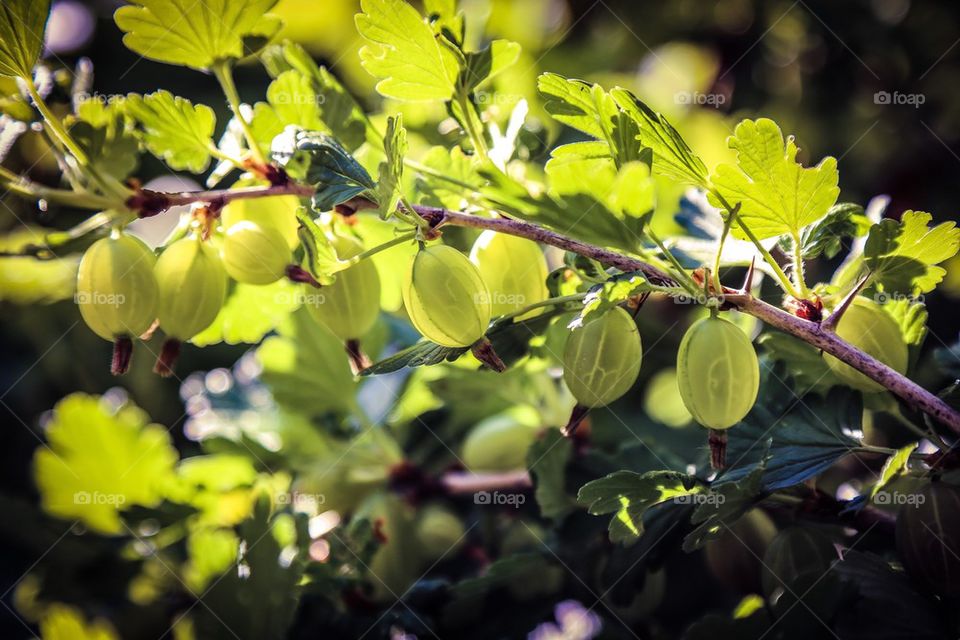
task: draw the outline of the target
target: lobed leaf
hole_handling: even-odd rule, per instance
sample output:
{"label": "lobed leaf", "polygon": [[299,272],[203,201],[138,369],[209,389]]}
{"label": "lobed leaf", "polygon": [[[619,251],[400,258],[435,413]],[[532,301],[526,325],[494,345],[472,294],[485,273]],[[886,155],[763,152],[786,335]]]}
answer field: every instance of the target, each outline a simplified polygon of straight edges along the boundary
{"label": "lobed leaf", "polygon": [[402,195],[402,183],[404,160],[407,148],[406,132],[402,123],[402,115],[388,117],[386,132],[384,138],[384,150],[387,158],[379,165],[379,178],[376,189],[376,199],[378,203],[381,218],[385,220],[392,216],[396,211]]}
{"label": "lobed leaf", "polygon": [[217,148],[212,139],[216,120],[213,110],[205,105],[194,105],[188,100],[172,95],[169,91],[161,90],[145,96],[130,93],[124,102],[124,110],[139,126],[140,139],[149,151],[175,170],[188,170],[194,173],[202,173],[208,166],[212,149]]}
{"label": "lobed leaf", "polygon": [[930,228],[931,214],[918,211],[905,211],[899,222],[888,218],[871,227],[864,249],[863,262],[871,274],[871,280],[884,291],[908,295],[918,292],[924,293],[932,291],[944,278],[946,270],[938,265],[957,254],[960,244],[960,231],[952,220]]}
{"label": "lobed leaf", "polygon": [[14,76],[26,79],[32,78],[33,68],[41,54],[43,46],[45,25],[50,11],[50,0],[5,0],[0,6],[0,76]]}

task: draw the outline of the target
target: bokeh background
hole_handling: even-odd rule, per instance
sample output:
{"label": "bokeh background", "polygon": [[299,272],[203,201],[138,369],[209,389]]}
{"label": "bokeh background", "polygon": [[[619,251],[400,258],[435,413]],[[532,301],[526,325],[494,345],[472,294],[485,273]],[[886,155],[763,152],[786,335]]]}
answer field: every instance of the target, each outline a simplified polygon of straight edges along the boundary
{"label": "bokeh background", "polygon": [[[841,200],[864,204],[879,193],[891,196],[888,216],[910,209],[929,210],[937,221],[956,219],[960,196],[960,36],[960,3],[901,0],[722,0],[714,2],[699,0],[462,0],[470,24],[483,25],[487,35],[512,39],[524,45],[523,58],[500,88],[531,100],[531,136],[540,137],[544,155],[558,133],[535,100],[536,75],[545,70],[628,88],[672,119],[690,143],[711,165],[725,158],[724,138],[741,117],[769,116],[796,135],[805,164],[830,154],[840,159]],[[0,470],[0,559],[0,594],[13,585],[41,553],[30,527],[37,501],[29,466],[40,439],[42,417],[60,397],[75,391],[98,393],[119,383],[107,374],[110,346],[84,329],[71,302],[25,308],[0,302],[0,354],[0,411],[3,427]],[[56,2],[49,29],[47,61],[55,68],[72,68],[84,57],[94,64],[93,90],[102,94],[146,92],[161,88],[216,108],[221,126],[229,117],[213,77],[140,59],[124,47],[111,15],[120,2],[63,0]],[[353,19],[359,0],[280,0],[277,10],[289,23],[282,36],[299,41],[372,108],[380,106],[371,79],[360,67]],[[162,380],[149,373],[149,358],[143,357],[120,384],[156,421],[169,427],[185,451],[193,445],[181,435],[184,412],[176,379]],[[931,300],[930,350],[956,341],[956,305],[960,296],[960,271],[955,263],[937,298]],[[78,213],[52,207],[46,211],[5,194],[0,205],[0,232],[24,222],[64,229],[79,220]],[[39,181],[56,182],[56,167],[29,134],[13,149],[5,164]],[[181,372],[231,366],[246,349],[227,346],[185,351]],[[242,98],[251,102],[261,99],[269,79],[259,65],[253,62],[237,71]],[[138,173],[144,180],[167,177],[158,162],[145,157]],[[414,129],[426,116],[408,107],[405,119]]]}

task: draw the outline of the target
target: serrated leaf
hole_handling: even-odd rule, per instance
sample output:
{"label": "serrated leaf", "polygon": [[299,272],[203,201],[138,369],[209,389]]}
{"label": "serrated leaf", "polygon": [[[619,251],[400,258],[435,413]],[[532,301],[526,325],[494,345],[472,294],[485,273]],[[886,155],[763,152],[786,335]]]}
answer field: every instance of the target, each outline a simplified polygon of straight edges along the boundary
{"label": "serrated leaf", "polygon": [[144,96],[129,94],[124,103],[125,112],[137,123],[140,139],[149,151],[175,170],[188,170],[194,173],[202,173],[208,166],[212,149],[217,148],[212,139],[217,119],[212,109],[205,105],[194,105],[188,100],[172,95],[169,91],[162,90]]}
{"label": "serrated leaf", "polygon": [[559,521],[575,508],[575,501],[566,493],[566,466],[573,454],[573,444],[571,439],[565,437],[556,429],[547,429],[543,436],[532,444],[527,454],[527,465],[534,479],[536,500],[542,517]]}
{"label": "serrated leaf", "polygon": [[299,286],[284,279],[271,284],[262,286],[236,283],[228,294],[226,300],[217,317],[211,325],[191,339],[192,343],[198,346],[207,346],[224,342],[228,344],[256,344],[300,306]]}
{"label": "serrated leaf", "polygon": [[379,207],[379,212],[382,219],[386,220],[395,213],[401,198],[404,159],[407,149],[406,133],[402,121],[402,115],[387,118],[387,126],[384,138],[384,150],[387,158],[379,164],[379,178],[376,189],[376,197]]}
{"label": "serrated leaf", "polygon": [[48,446],[37,449],[34,460],[36,480],[44,510],[60,518],[82,520],[86,526],[100,533],[115,534],[123,532],[120,510],[136,505],[155,506],[160,503],[164,490],[173,477],[173,467],[178,457],[166,429],[160,425],[148,424],[148,417],[138,407],[127,405],[114,412],[97,396],[73,393],[56,404],[46,434]]}
{"label": "serrated leaf", "polygon": [[[901,298],[891,301],[886,301],[883,305],[883,310],[892,316],[900,328],[904,341],[908,346],[910,353],[910,367],[914,364],[927,334],[927,325],[928,313],[925,305],[921,302],[915,302],[909,298]],[[876,298],[880,300],[886,294],[876,294]]]}
{"label": "serrated leaf", "polygon": [[[859,237],[865,234],[869,228],[869,219],[865,216],[862,206],[851,203],[840,203],[831,207],[822,219],[803,229],[800,235],[800,246],[803,259],[813,259],[823,255],[828,258],[834,258],[843,248],[843,239]],[[780,238],[780,244],[784,252],[789,255],[793,252],[794,240],[792,236],[786,235]]]}
{"label": "serrated leaf", "polygon": [[865,245],[863,258],[866,267],[870,270],[872,282],[876,283],[883,291],[908,295],[918,292],[926,293],[933,290],[947,272],[939,264],[954,256],[960,248],[960,230],[953,221],[941,223],[933,228],[929,227],[932,217],[929,213],[918,211],[905,211],[899,223],[891,219],[885,219],[871,228]]}
{"label": "serrated leaf", "polygon": [[342,265],[330,241],[318,224],[302,206],[297,212],[297,219],[299,223],[298,236],[304,251],[305,261],[310,272],[322,285],[328,285],[334,282],[336,272],[342,270]]}
{"label": "serrated leaf", "polygon": [[572,324],[582,325],[589,315],[611,308],[627,300],[632,297],[654,289],[641,272],[632,272],[614,275],[602,284],[592,287],[583,302],[583,307],[577,319]]}
{"label": "serrated leaf", "polygon": [[[835,203],[839,194],[837,164],[835,159],[828,156],[814,167],[805,168],[796,161],[798,149],[792,137],[784,138],[779,126],[771,119],[741,120],[727,144],[737,152],[738,165],[720,164],[710,179],[717,192],[733,207],[740,203],[739,218],[761,239],[783,235],[798,236],[803,228],[821,219]],[[747,237],[735,224],[731,232],[740,239]],[[712,193],[709,200],[716,206],[723,206]]]}
{"label": "serrated leaf", "polygon": [[376,89],[383,96],[405,101],[449,100],[454,94],[457,79],[461,69],[460,61],[450,48],[441,43],[431,28],[411,5],[403,0],[361,0],[362,12],[355,17],[359,33],[367,42],[360,50],[361,65],[373,76],[379,79]]}
{"label": "serrated leaf", "polygon": [[251,127],[258,142],[264,147],[269,147],[276,136],[283,132],[285,126],[292,125],[309,130],[322,130],[326,128],[320,117],[320,99],[314,89],[312,80],[298,70],[291,69],[283,72],[270,84],[266,92],[267,102],[260,102],[255,105]]}
{"label": "serrated leaf", "polygon": [[[739,481],[763,465],[762,488],[767,492],[794,486],[820,473],[848,454],[855,452],[862,443],[851,435],[862,431],[863,402],[861,395],[845,387],[835,387],[825,396],[805,395],[800,402],[783,368],[773,369],[762,359],[762,376],[758,402],[744,420],[729,430],[726,456],[729,466],[716,482]],[[769,460],[764,460],[769,450]]]}
{"label": "serrated leaf", "polygon": [[137,139],[126,130],[123,115],[125,101],[84,100],[77,107],[76,119],[69,125],[69,131],[84,150],[95,167],[103,173],[122,180],[127,178],[136,168],[138,163],[139,145]]}
{"label": "serrated leaf", "polygon": [[638,131],[637,138],[642,146],[652,150],[652,170],[655,175],[660,175],[684,183],[705,187],[707,182],[707,171],[703,162],[692,150],[683,138],[662,114],[654,111],[626,89],[616,88],[609,92],[617,104],[634,122]]}
{"label": "serrated leaf", "polygon": [[643,514],[651,507],[674,498],[701,492],[703,488],[693,476],[673,471],[655,471],[639,474],[629,471],[618,471],[582,486],[576,501],[585,506],[591,515],[614,514],[609,526],[609,533],[612,543],[634,543],[643,533]]}
{"label": "serrated leaf", "polygon": [[280,30],[280,19],[268,12],[278,0],[203,0],[195,3],[172,0],[138,0],[133,4],[119,8],[114,15],[115,22],[124,33],[123,42],[132,51],[146,58],[160,62],[207,70],[224,61],[246,57],[260,48]]}
{"label": "serrated leaf", "polygon": [[887,459],[876,482],[870,490],[869,497],[872,500],[893,480],[907,471],[908,467],[909,457],[918,446],[918,443],[914,442],[899,449]]}
{"label": "serrated leaf", "polygon": [[300,131],[296,133],[295,142],[297,152],[305,156],[306,168],[305,178],[308,183],[317,186],[317,190],[312,199],[312,206],[317,212],[329,211],[338,205],[362,194],[375,192],[376,185],[365,169],[333,137],[320,132]]}
{"label": "serrated leaf", "polygon": [[276,402],[290,410],[310,416],[317,416],[329,411],[348,411],[354,408],[356,386],[342,342],[309,315],[305,310],[301,309],[291,315],[278,331],[278,335],[267,338],[257,350],[256,355],[263,367],[262,378],[271,391]]}
{"label": "serrated leaf", "polygon": [[[431,148],[419,162],[424,165],[446,176],[468,184],[475,184],[479,182],[479,177],[475,169],[475,156],[468,155],[458,146],[448,149],[441,146]],[[453,210],[463,210],[469,203],[468,194],[464,189],[449,182],[424,173],[417,173],[415,187],[418,201],[426,205],[443,207]]]}
{"label": "serrated leaf", "polygon": [[27,79],[32,77],[32,71],[42,51],[45,26],[50,10],[50,0],[5,0],[0,6],[0,76],[15,76]]}

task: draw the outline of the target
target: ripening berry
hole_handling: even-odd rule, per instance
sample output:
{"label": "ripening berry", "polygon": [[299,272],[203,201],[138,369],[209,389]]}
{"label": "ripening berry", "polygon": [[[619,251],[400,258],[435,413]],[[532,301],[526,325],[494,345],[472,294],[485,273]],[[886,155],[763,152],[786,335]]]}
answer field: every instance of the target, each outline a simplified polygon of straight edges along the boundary
{"label": "ripening berry", "polygon": [[754,347],[748,336],[738,327],[729,321],[711,315],[696,322],[688,329],[680,345],[677,357],[677,382],[683,402],[695,420],[704,427],[717,430],[730,428],[744,418],[756,402],[759,386],[759,364]]}
{"label": "ripening berry", "polygon": [[[908,363],[908,349],[899,327],[892,317],[883,310],[882,306],[864,297],[857,297],[845,311],[836,327],[836,335],[902,374],[906,372]],[[884,387],[849,365],[830,355],[825,355],[828,366],[843,382],[856,389],[867,392],[876,392],[885,391]]]}
{"label": "ripening berry", "polygon": [[436,245],[420,250],[413,259],[408,282],[402,292],[406,309],[412,323],[423,336],[440,345],[450,347],[468,347],[484,336],[491,317],[491,307],[487,289],[475,265],[456,249],[443,245]]}
{"label": "ripening berry", "polygon": [[159,287],[158,321],[160,327],[168,337],[154,371],[162,375],[171,375],[173,364],[179,352],[180,343],[191,338],[205,329],[215,320],[223,304],[226,291],[227,276],[218,253],[213,247],[196,237],[180,239],[168,246],[157,261],[154,271]]}
{"label": "ripening berry", "polygon": [[[380,279],[374,263],[368,258],[336,274],[335,282],[316,291],[307,297],[306,308],[316,320],[344,342],[356,339],[365,334],[372,328],[379,314],[380,306]],[[362,252],[363,246],[359,241],[349,236],[336,236],[331,240],[339,259],[348,259]]]}
{"label": "ripening berry", "polygon": [[[516,312],[528,306],[546,299],[549,295],[546,284],[548,269],[544,254],[535,242],[507,234],[496,233],[492,230],[485,230],[475,241],[470,254],[470,260],[477,266],[490,294],[493,317]],[[529,316],[535,316],[541,310],[534,310]]]}
{"label": "ripening berry", "polygon": [[415,535],[422,562],[432,563],[444,557],[453,557],[466,540],[466,531],[462,521],[458,516],[449,510],[439,505],[428,505],[422,509],[417,518]]}
{"label": "ripening berry", "polygon": [[287,243],[280,231],[271,227],[264,227],[249,221],[241,221],[228,228],[222,244],[221,254],[226,272],[234,279],[243,283],[258,285],[270,284],[284,277],[287,265],[291,262],[291,252]]}
{"label": "ripening berry", "polygon": [[300,199],[295,196],[275,196],[266,198],[238,199],[231,202],[221,210],[220,218],[223,228],[228,229],[238,222],[245,221],[252,222],[262,227],[272,227],[281,233],[292,251],[299,245],[298,230],[299,224],[295,213],[300,206]]}
{"label": "ripening berry", "polygon": [[642,357],[642,345],[638,329],[631,315],[621,307],[615,307],[608,311],[588,317],[584,325],[570,332],[563,354],[564,379],[569,389],[580,405],[590,408],[605,406],[622,396],[632,387],[639,373]]}
{"label": "ripening berry", "polygon": [[138,238],[122,233],[114,233],[109,237],[99,240],[88,248],[79,265],[76,289],[76,301],[85,323],[99,336],[115,343],[112,371],[115,376],[124,373],[128,368],[132,351],[132,339],[146,332],[155,320],[158,298],[158,288],[153,269],[156,259],[152,250]]}
{"label": "ripening berry", "polygon": [[471,429],[463,443],[462,458],[468,469],[475,472],[511,471],[525,468],[527,451],[536,438],[540,418],[534,411],[518,407],[486,418],[478,423]]}

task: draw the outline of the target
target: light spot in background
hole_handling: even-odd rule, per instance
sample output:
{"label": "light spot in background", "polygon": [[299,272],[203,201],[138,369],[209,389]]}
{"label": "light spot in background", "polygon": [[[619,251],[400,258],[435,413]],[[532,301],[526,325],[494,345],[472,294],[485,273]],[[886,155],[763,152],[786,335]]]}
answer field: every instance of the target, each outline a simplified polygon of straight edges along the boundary
{"label": "light spot in background", "polygon": [[46,28],[45,37],[45,45],[46,51],[55,55],[67,54],[75,52],[86,46],[92,38],[95,27],[94,17],[90,9],[80,2],[73,0],[60,0],[53,5]]}
{"label": "light spot in background", "polygon": [[325,562],[328,558],[330,554],[330,545],[328,541],[320,539],[312,542],[309,548],[309,554],[311,559],[317,562]]}
{"label": "light spot in background", "polygon": [[891,25],[900,23],[910,10],[910,0],[872,0],[871,5],[874,15],[880,20]]}
{"label": "light spot in background", "polygon": [[309,519],[308,528],[309,534],[312,539],[319,538],[328,533],[339,525],[341,521],[339,513],[333,510],[329,510],[325,512],[313,517]]}
{"label": "light spot in background", "polygon": [[[162,245],[179,223],[181,216],[190,212],[190,206],[177,206],[152,217],[136,220],[127,227],[126,231],[140,238],[152,248],[155,248]],[[158,177],[146,183],[143,188],[156,191],[167,192],[192,191],[201,190],[201,186],[194,180],[173,175]]]}
{"label": "light spot in background", "polygon": [[230,390],[233,384],[232,376],[228,370],[224,368],[219,368],[208,372],[205,378],[205,386],[210,393],[217,394],[223,394]]}

